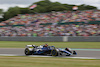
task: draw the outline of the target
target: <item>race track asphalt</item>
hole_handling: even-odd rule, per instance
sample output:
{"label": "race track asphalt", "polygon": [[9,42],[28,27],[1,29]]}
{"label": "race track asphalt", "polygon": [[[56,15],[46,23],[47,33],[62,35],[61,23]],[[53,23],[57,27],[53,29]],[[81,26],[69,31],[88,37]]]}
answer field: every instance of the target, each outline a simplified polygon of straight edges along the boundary
{"label": "race track asphalt", "polygon": [[[93,50],[84,50],[86,49],[82,50],[81,49],[79,50],[75,49],[75,50],[77,53],[77,55],[73,56],[70,57],[86,57],[91,58],[92,57],[93,58],[100,59],[100,50],[95,50],[97,51]],[[25,56],[24,52],[24,48],[0,48],[0,55],[11,55],[9,54],[13,55],[20,56]]]}

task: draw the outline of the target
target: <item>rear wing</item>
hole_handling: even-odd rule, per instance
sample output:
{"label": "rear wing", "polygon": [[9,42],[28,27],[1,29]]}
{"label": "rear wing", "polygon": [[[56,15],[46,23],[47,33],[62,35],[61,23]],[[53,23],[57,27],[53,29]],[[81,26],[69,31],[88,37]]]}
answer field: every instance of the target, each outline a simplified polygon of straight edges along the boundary
{"label": "rear wing", "polygon": [[35,45],[26,45],[25,49],[26,48],[35,47]]}

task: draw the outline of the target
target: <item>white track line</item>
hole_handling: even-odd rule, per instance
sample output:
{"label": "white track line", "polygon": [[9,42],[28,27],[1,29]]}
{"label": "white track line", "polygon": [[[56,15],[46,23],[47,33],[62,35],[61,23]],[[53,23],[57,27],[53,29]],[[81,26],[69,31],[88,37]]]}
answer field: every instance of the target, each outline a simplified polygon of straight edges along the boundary
{"label": "white track line", "polygon": [[22,56],[22,55],[10,54],[0,54],[0,56]]}
{"label": "white track line", "polygon": [[[71,58],[84,59],[100,59],[100,58],[90,57],[60,57],[63,58]],[[0,54],[0,56],[24,56],[26,55],[21,55],[9,54]],[[35,55],[31,55],[27,57],[54,57],[52,56],[45,56]]]}
{"label": "white track line", "polygon": [[100,58],[88,57],[63,57],[66,58],[72,58],[83,59],[100,59]]}

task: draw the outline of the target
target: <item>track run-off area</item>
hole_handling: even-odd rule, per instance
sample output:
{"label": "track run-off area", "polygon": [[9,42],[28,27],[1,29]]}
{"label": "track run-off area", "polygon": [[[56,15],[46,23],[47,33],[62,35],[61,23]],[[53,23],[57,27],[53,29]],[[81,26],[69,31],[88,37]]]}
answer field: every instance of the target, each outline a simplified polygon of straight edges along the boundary
{"label": "track run-off area", "polygon": [[[56,57],[69,58],[74,58],[87,59],[100,59],[100,49],[71,49],[74,50],[77,52],[77,55],[71,56],[58,56]],[[26,48],[0,48],[0,56],[26,56],[24,53],[24,49]],[[51,57],[53,56],[49,56],[37,55],[31,55],[28,57]]]}

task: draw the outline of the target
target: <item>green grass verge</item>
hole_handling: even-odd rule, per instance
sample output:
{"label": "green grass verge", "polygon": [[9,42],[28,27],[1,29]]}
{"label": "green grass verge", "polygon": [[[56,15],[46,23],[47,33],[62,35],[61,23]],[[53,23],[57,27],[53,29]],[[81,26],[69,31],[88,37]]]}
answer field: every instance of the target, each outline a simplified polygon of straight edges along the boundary
{"label": "green grass verge", "polygon": [[68,58],[70,59],[66,58],[56,58],[58,57],[52,58],[47,58],[33,57],[8,57],[0,56],[0,67],[100,67],[100,60],[93,60],[87,59],[89,60],[85,59],[72,59]]}
{"label": "green grass verge", "polygon": [[25,48],[25,46],[29,44],[42,45],[46,43],[49,45],[54,45],[52,46],[63,48],[67,47],[72,48],[100,48],[100,42],[26,42],[12,41],[0,41],[0,48]]}

